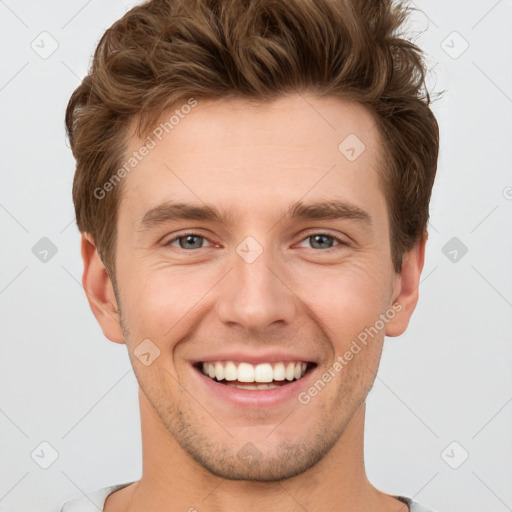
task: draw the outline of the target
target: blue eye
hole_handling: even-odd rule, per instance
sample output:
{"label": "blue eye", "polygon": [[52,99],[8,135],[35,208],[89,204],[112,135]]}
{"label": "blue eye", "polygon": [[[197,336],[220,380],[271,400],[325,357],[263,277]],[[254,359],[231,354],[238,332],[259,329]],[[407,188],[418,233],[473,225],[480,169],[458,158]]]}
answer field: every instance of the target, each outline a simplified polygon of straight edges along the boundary
{"label": "blue eye", "polygon": [[175,238],[169,241],[166,245],[170,245],[173,246],[174,242],[178,241],[179,245],[179,248],[184,249],[198,249],[202,248],[204,240],[208,240],[204,237],[193,233],[188,233]]}
{"label": "blue eye", "polygon": [[[315,233],[306,237],[303,241],[310,240],[311,247],[315,249],[329,249],[336,245],[340,245],[344,242],[338,238],[328,234],[324,233]],[[338,244],[334,244],[335,241]]]}
{"label": "blue eye", "polygon": [[[206,237],[193,233],[186,233],[170,240],[165,245],[174,247],[185,250],[194,250],[204,248],[204,242],[206,241],[211,244]],[[330,249],[338,245],[346,245],[346,243],[341,239],[325,233],[313,233],[304,238],[301,243],[308,241],[310,242],[310,246],[314,249]],[[178,242],[178,247],[174,244]]]}
{"label": "blue eye", "polygon": [[[335,238],[328,235],[322,234],[316,234],[308,237],[309,240],[311,240],[313,248],[328,248],[332,247]],[[315,244],[317,244],[321,247],[315,247]]]}

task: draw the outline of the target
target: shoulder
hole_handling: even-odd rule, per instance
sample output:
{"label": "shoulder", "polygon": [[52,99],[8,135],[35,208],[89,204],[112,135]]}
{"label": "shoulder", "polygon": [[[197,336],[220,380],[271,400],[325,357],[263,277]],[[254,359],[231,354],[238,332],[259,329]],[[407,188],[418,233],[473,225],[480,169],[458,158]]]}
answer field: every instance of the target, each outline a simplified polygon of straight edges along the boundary
{"label": "shoulder", "polygon": [[109,495],[114,492],[133,483],[134,482],[127,482],[129,483],[117,484],[99,489],[84,496],[66,501],[61,506],[60,512],[95,512],[102,511],[106,500]]}
{"label": "shoulder", "polygon": [[425,507],[414,501],[410,498],[401,496],[395,496],[401,501],[402,501],[408,505],[409,509],[410,512],[436,512],[431,509],[426,507]]}

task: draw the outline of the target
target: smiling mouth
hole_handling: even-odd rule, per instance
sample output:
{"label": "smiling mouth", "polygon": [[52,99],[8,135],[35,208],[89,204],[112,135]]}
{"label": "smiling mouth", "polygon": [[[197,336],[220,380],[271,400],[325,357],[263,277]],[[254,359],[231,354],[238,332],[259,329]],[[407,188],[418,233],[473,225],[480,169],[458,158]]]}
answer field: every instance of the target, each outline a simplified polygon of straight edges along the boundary
{"label": "smiling mouth", "polygon": [[316,363],[300,361],[292,362],[263,363],[255,365],[244,362],[222,361],[214,361],[210,362],[198,362],[194,366],[206,376],[218,383],[241,389],[254,390],[267,390],[281,387],[303,378],[305,374],[312,370],[316,365]]}

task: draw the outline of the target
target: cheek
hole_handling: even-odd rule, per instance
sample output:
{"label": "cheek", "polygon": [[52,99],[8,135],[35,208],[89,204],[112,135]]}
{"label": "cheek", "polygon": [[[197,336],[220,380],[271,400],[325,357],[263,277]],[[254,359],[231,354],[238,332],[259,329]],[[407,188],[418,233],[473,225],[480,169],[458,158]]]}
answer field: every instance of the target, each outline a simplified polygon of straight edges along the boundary
{"label": "cheek", "polygon": [[122,299],[123,312],[131,331],[136,334],[137,338],[144,337],[154,339],[156,343],[168,343],[169,339],[179,338],[181,332],[190,327],[190,324],[198,321],[197,317],[201,309],[202,300],[218,279],[218,269],[208,273],[182,265],[171,266],[167,263],[149,265],[133,262],[131,266],[127,266],[123,281]]}
{"label": "cheek", "polygon": [[[339,340],[341,346],[345,345],[358,336],[361,331],[374,324],[387,305],[386,301],[389,294],[387,283],[388,276],[377,266],[362,262],[348,264],[337,267],[317,267],[314,271],[310,269],[294,269],[294,283],[292,287],[305,305],[316,317],[321,325],[325,326],[326,335],[333,339]],[[338,352],[342,347],[335,347]]]}

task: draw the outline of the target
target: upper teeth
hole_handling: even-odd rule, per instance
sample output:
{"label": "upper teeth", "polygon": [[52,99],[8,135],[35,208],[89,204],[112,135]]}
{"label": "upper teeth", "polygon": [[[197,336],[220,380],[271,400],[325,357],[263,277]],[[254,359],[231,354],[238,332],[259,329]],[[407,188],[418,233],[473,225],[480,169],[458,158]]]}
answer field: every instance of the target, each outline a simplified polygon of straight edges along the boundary
{"label": "upper teeth", "polygon": [[238,363],[238,367],[232,360],[225,362],[203,362],[202,367],[202,372],[212,378],[219,380],[246,382],[257,382],[266,383],[274,381],[284,381],[285,379],[289,381],[303,377],[308,363],[302,362],[295,363],[291,362],[286,363],[282,362],[275,363],[272,365],[269,363],[265,363],[254,365],[244,362]]}

